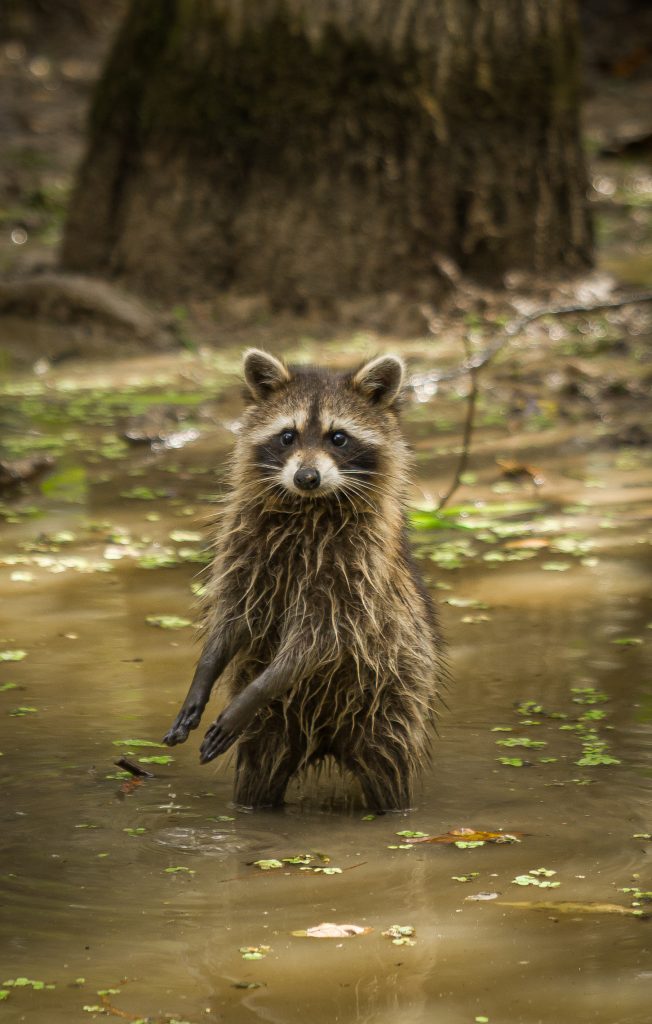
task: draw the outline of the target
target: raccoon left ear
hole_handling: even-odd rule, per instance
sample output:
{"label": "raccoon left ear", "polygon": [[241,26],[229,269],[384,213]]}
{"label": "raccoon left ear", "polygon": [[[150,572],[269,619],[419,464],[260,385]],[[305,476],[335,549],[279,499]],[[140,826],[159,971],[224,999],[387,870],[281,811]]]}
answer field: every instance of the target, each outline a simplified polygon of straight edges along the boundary
{"label": "raccoon left ear", "polygon": [[402,389],[405,371],[405,365],[402,359],[395,355],[385,355],[376,358],[367,363],[356,372],[352,379],[352,386],[357,389],[375,405],[389,407],[395,402]]}
{"label": "raccoon left ear", "polygon": [[256,400],[263,400],[269,397],[276,390],[291,380],[290,372],[282,362],[270,354],[258,349],[250,349],[245,352],[244,359],[244,373],[245,381],[251,393]]}

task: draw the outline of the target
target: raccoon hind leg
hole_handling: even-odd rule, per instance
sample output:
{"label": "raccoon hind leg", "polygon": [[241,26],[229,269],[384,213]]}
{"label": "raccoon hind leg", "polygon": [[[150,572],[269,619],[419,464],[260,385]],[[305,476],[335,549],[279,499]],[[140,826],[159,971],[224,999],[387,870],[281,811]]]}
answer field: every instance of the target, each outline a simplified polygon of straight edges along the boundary
{"label": "raccoon hind leg", "polygon": [[345,765],[360,782],[366,807],[371,811],[409,810],[412,806],[413,784],[413,774],[409,765],[388,761],[384,763],[377,758],[373,764],[357,761]]}
{"label": "raccoon hind leg", "polygon": [[412,807],[415,781],[423,760],[416,755],[409,741],[398,736],[394,729],[376,731],[373,740],[362,737],[353,750],[341,759],[342,766],[351,772],[359,781],[367,807],[373,811],[407,810]]}
{"label": "raccoon hind leg", "polygon": [[237,746],[234,786],[234,803],[250,808],[265,807],[278,807],[283,805],[288,783],[297,770],[301,761],[301,752],[289,747],[285,733],[283,719],[279,723],[266,721],[263,727],[252,735],[248,733],[243,736]]}

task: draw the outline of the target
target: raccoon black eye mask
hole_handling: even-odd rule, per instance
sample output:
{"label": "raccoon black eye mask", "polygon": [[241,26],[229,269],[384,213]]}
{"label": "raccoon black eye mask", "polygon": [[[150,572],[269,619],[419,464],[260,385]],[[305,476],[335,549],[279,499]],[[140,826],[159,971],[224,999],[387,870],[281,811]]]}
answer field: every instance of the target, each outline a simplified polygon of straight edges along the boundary
{"label": "raccoon black eye mask", "polygon": [[204,764],[236,745],[234,800],[245,806],[281,805],[289,779],[309,766],[330,758],[359,780],[367,804],[375,809],[404,808],[411,805],[415,780],[428,759],[431,723],[442,666],[441,643],[432,602],[411,558],[404,521],[409,453],[397,419],[405,371],[401,358],[391,355],[377,357],[351,372],[339,373],[316,367],[291,367],[268,353],[250,349],[243,360],[247,405],[233,455],[230,481],[215,539],[215,557],[203,602],[204,646],[185,702],[163,741],[169,745],[181,744],[199,724],[216,680],[221,679],[229,702],[205,735],[199,757]]}

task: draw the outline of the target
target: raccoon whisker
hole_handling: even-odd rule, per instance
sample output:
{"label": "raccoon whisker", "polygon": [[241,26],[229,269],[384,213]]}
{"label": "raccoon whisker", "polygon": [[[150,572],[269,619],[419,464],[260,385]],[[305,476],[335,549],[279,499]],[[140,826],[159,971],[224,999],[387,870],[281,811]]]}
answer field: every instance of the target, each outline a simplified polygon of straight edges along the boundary
{"label": "raccoon whisker", "polygon": [[343,486],[355,486],[363,488],[370,491],[378,491],[378,487],[374,485],[371,481],[367,481],[358,474],[348,474],[340,473],[341,476],[347,478],[343,482]]}
{"label": "raccoon whisker", "polygon": [[272,481],[267,482],[260,487],[257,492],[257,497],[274,493],[283,494],[283,489],[279,482],[275,480]]}
{"label": "raccoon whisker", "polygon": [[[374,490],[378,492],[382,492],[382,489],[375,483],[367,480],[367,476],[371,475],[371,471],[362,471],[344,470],[340,469],[339,471],[340,475],[350,477],[358,483],[358,484],[366,486],[369,490]],[[374,474],[379,476],[382,474]]]}
{"label": "raccoon whisker", "polygon": [[363,502],[374,512],[380,516],[380,512],[378,508],[367,496],[363,489],[362,490],[349,482],[341,488],[342,493],[354,495]]}
{"label": "raccoon whisker", "polygon": [[339,492],[341,494],[346,498],[349,504],[351,510],[355,519],[356,525],[359,521],[359,511],[354,502],[351,494],[343,487]]}
{"label": "raccoon whisker", "polygon": [[347,478],[343,483],[343,487],[355,487],[367,491],[379,493],[383,492],[378,486],[371,482],[366,480],[358,474],[341,474],[342,476],[346,476]]}
{"label": "raccoon whisker", "polygon": [[340,511],[341,517],[341,521],[340,525],[334,535],[337,536],[341,532],[345,525],[346,516],[345,512],[344,507],[340,499],[340,496],[337,491],[334,493],[334,497]]}

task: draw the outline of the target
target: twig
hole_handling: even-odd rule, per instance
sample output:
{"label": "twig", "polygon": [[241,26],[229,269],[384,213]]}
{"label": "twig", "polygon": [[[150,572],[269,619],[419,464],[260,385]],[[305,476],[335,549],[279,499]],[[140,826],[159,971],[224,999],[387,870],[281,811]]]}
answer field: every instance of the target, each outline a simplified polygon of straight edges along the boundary
{"label": "twig", "polygon": [[435,384],[456,379],[473,369],[478,370],[487,365],[512,337],[520,332],[527,325],[545,316],[557,316],[578,313],[589,313],[605,309],[615,309],[630,305],[652,302],[652,292],[642,292],[617,300],[611,300],[589,305],[576,305],[548,307],[523,316],[504,326],[502,336],[481,352],[467,357],[457,369],[447,372],[429,371],[411,376],[409,383],[412,388],[417,389],[428,384]]}
{"label": "twig", "polygon": [[153,778],[155,777],[153,773],[140,767],[122,755],[114,764],[118,767],[139,779],[146,778]]}
{"label": "twig", "polygon": [[409,382],[414,389],[455,379],[469,373],[470,385],[462,443],[462,448],[453,479],[447,491],[441,496],[436,511],[442,510],[459,487],[469,459],[479,387],[479,373],[505,345],[514,336],[530,323],[545,316],[553,316],[591,312],[604,309],[620,308],[626,305],[652,302],[652,292],[645,292],[617,300],[611,300],[589,306],[583,305],[572,305],[545,308],[523,316],[505,325],[502,336],[478,354],[473,355],[468,335],[463,338],[466,357],[462,364],[456,370],[445,373],[430,371],[424,374],[413,375]]}
{"label": "twig", "polygon": [[[459,487],[468,462],[474,425],[474,419],[478,393],[478,382],[480,367],[469,366],[470,389],[467,401],[467,409],[463,433],[462,448],[453,479],[447,491],[441,496],[437,507],[438,511],[444,508]],[[465,338],[465,348],[469,346],[468,340]]]}

